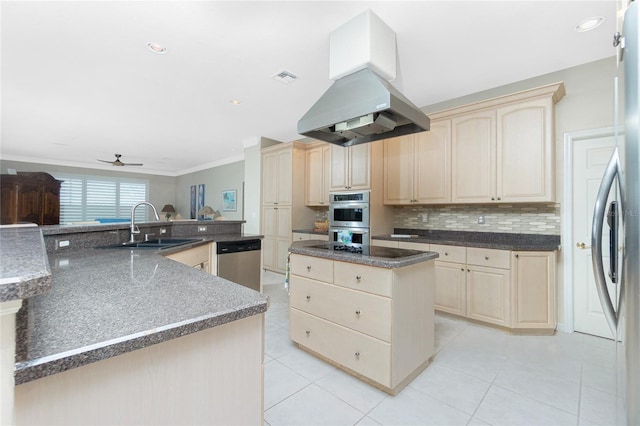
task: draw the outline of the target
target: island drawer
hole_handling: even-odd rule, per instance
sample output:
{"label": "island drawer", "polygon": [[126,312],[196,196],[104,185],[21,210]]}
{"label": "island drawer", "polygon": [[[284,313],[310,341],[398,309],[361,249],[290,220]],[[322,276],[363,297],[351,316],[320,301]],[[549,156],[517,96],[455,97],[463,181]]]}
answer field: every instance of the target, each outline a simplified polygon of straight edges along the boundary
{"label": "island drawer", "polygon": [[290,270],[291,274],[325,282],[332,283],[333,281],[333,261],[331,260],[308,256],[292,254],[290,258]]}
{"label": "island drawer", "polygon": [[336,261],[334,264],[334,284],[387,297],[392,297],[393,270],[389,269]]}
{"label": "island drawer", "polygon": [[349,369],[389,388],[391,384],[391,346],[387,343],[295,309],[290,308],[290,338],[299,344]]}
{"label": "island drawer", "polygon": [[290,306],[385,341],[390,343],[391,337],[391,299],[379,296],[306,279],[296,276],[292,276],[290,284]]}
{"label": "island drawer", "polygon": [[510,263],[511,255],[510,251],[502,250],[469,247],[467,250],[467,265],[474,265],[499,268],[504,269],[510,269]]}
{"label": "island drawer", "polygon": [[459,263],[466,263],[467,259],[467,248],[462,246],[451,246],[447,245],[431,244],[430,247],[430,251],[437,252],[439,255],[438,261],[452,262]]}

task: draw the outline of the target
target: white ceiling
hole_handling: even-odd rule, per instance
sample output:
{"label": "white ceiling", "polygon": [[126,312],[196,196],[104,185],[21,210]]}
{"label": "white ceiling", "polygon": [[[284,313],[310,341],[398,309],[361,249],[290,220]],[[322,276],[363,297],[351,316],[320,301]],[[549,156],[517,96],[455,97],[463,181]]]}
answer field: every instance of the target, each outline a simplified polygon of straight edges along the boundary
{"label": "white ceiling", "polygon": [[[117,168],[121,170],[174,176],[211,166],[242,159],[244,146],[253,144],[262,136],[282,141],[297,140],[296,122],[332,83],[329,79],[329,33],[366,9],[371,9],[397,33],[399,70],[394,85],[419,107],[615,55],[611,42],[615,27],[615,1],[388,1],[384,2],[228,1],[42,1],[1,1],[1,135],[0,156],[5,159],[113,170],[95,159],[113,159],[113,153],[123,154],[123,162],[144,162],[144,167]],[[605,24],[592,32],[578,33],[573,28],[581,19],[598,15],[606,16]],[[301,77],[289,86],[274,80],[271,76],[284,69]],[[168,55],[155,55],[146,49],[148,40],[167,46]],[[230,103],[233,98],[243,102],[237,106]]]}

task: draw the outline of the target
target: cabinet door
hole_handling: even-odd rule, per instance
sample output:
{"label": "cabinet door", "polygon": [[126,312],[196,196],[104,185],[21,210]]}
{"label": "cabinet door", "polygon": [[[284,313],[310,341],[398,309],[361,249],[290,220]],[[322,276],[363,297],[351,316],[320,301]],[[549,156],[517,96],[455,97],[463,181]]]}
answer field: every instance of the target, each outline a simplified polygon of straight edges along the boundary
{"label": "cabinet door", "polygon": [[513,252],[513,259],[513,312],[513,328],[532,328],[555,329],[556,325],[555,287],[556,277],[556,257],[554,252]]}
{"label": "cabinet door", "polygon": [[262,199],[263,204],[274,204],[278,202],[277,196],[278,174],[278,157],[276,153],[269,153],[267,154],[263,154],[262,159]]}
{"label": "cabinet door", "polygon": [[348,164],[349,148],[345,148],[337,145],[332,145],[330,149],[331,153],[330,182],[330,190],[343,190],[348,189]]}
{"label": "cabinet door", "polygon": [[306,151],[306,183],[305,204],[308,206],[324,206],[328,205],[328,196],[329,186],[328,182],[330,173],[330,147],[325,145],[312,148]]}
{"label": "cabinet door", "polygon": [[496,161],[495,110],[490,110],[457,117],[452,120],[452,201],[456,203],[485,202],[490,202],[495,199],[496,183]]}
{"label": "cabinet door", "polygon": [[348,185],[350,190],[370,189],[370,151],[371,147],[369,143],[349,147],[350,152],[349,157],[349,172]]}
{"label": "cabinet door", "polygon": [[415,190],[414,197],[419,204],[442,203],[451,202],[451,120],[446,120],[439,122],[433,122],[429,131],[418,133],[414,135],[415,146],[414,185]]}
{"label": "cabinet door", "polygon": [[531,202],[554,201],[554,160],[552,98],[545,98],[514,104],[497,109],[497,195],[502,202]]}
{"label": "cabinet door", "polygon": [[42,194],[41,185],[37,183],[20,182],[18,186],[17,222],[30,222],[42,225],[41,219],[42,205]]}
{"label": "cabinet door", "polygon": [[442,311],[464,316],[466,315],[466,305],[467,301],[466,294],[466,270],[464,264],[453,263],[436,261],[434,267],[435,291],[435,309]]}
{"label": "cabinet door", "polygon": [[263,268],[271,270],[275,270],[276,266],[276,236],[278,231],[277,228],[277,216],[276,214],[277,210],[273,207],[265,207],[262,211],[262,219],[263,223],[262,232],[264,236],[261,247],[263,263]]}
{"label": "cabinet door", "polygon": [[1,183],[1,197],[0,201],[1,219],[1,224],[10,224],[17,223],[18,197],[18,190],[17,183],[13,182],[7,182],[3,180]]}
{"label": "cabinet door", "polygon": [[292,242],[291,231],[291,207],[277,206],[275,211],[277,226],[275,246],[275,271],[284,273],[286,269],[286,261],[288,254],[288,249]]}
{"label": "cabinet door", "polygon": [[384,204],[390,205],[405,204],[413,203],[414,197],[414,135],[408,135],[385,140],[383,149],[384,155]]}
{"label": "cabinet door", "polygon": [[467,317],[478,320],[499,325],[510,328],[510,274],[509,270],[500,269],[475,266],[467,266]]}
{"label": "cabinet door", "polygon": [[47,183],[43,185],[42,202],[42,220],[41,224],[46,225],[50,225],[59,224],[60,210],[60,183]]}
{"label": "cabinet door", "polygon": [[293,159],[293,154],[291,148],[277,152],[277,168],[276,172],[277,180],[277,193],[276,202],[279,204],[291,205],[292,201],[292,181]]}

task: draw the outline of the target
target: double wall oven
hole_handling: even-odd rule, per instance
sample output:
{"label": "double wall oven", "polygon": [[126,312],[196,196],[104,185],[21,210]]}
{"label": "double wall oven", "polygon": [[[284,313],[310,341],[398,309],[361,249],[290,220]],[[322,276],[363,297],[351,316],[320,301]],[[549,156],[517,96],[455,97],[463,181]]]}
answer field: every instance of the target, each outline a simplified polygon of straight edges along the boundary
{"label": "double wall oven", "polygon": [[329,223],[329,241],[333,243],[337,243],[356,246],[368,246],[370,242],[370,191],[356,191],[352,192],[330,192]]}

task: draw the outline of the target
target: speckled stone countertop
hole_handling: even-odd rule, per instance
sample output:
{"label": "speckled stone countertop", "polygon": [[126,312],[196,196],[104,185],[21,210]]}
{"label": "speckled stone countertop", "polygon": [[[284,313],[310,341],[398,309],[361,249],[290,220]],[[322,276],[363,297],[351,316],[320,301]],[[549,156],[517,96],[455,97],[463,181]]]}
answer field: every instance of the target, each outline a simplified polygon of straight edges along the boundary
{"label": "speckled stone countertop", "polygon": [[293,233],[300,233],[318,235],[328,235],[328,230],[324,231],[317,231],[313,229],[299,229],[295,230],[292,230]]}
{"label": "speckled stone countertop", "polygon": [[41,231],[36,227],[28,228],[1,228],[0,233],[0,302],[23,299],[47,292],[51,287],[51,272]]}
{"label": "speckled stone countertop", "polygon": [[265,312],[268,307],[268,297],[250,289],[171,260],[152,250],[95,249],[49,255],[53,279],[51,292],[26,299],[17,315],[16,358],[15,384],[20,384],[185,335]]}
{"label": "speckled stone countertop", "polygon": [[381,235],[372,237],[372,239],[412,242],[485,248],[507,250],[530,251],[550,251],[559,250],[561,246],[560,236],[556,235],[523,234],[507,233],[476,232],[460,231],[434,230],[404,229],[399,229],[394,229],[394,234],[417,235],[417,237],[405,238],[394,238],[389,235]]}
{"label": "speckled stone countertop", "polygon": [[289,249],[290,253],[318,257],[333,260],[384,268],[399,268],[410,265],[435,259],[439,256],[438,253],[404,249],[383,247],[369,246],[364,249],[364,253],[360,254],[331,250],[332,244],[312,240],[310,241],[301,241],[293,242]]}

